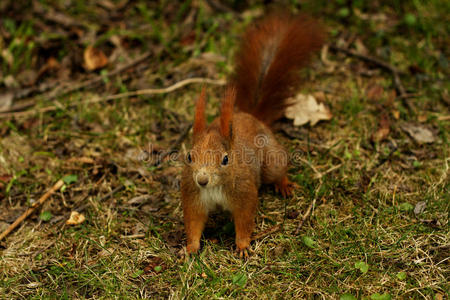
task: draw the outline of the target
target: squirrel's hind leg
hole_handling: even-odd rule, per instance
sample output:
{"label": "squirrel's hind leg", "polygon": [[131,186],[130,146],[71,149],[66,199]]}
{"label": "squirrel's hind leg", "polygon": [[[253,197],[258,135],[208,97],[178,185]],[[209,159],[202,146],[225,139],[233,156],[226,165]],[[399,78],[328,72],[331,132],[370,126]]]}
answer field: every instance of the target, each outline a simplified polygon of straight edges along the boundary
{"label": "squirrel's hind leg", "polygon": [[291,197],[293,194],[293,190],[299,187],[298,186],[296,183],[290,181],[287,177],[288,176],[284,176],[279,182],[275,183],[275,188],[276,192],[281,193],[281,194],[284,198],[289,197]]}
{"label": "squirrel's hind leg", "polygon": [[287,172],[289,159],[287,151],[277,142],[273,138],[265,150],[262,172],[262,179],[263,183],[268,184],[274,184],[276,192],[281,193],[284,198],[292,196],[294,189],[298,187],[298,185],[289,181],[287,177]]}

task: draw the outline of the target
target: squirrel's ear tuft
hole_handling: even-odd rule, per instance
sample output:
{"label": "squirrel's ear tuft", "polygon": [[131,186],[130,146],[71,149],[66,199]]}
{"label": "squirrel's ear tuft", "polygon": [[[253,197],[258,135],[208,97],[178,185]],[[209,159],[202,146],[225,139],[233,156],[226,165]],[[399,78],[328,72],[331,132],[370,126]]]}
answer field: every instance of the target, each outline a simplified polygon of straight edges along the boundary
{"label": "squirrel's ear tuft", "polygon": [[233,114],[234,106],[236,95],[236,90],[234,86],[228,86],[225,92],[225,95],[222,101],[220,119],[220,131],[222,136],[230,140],[232,132],[231,123]]}
{"label": "squirrel's ear tuft", "polygon": [[205,110],[206,102],[206,95],[205,88],[203,87],[200,95],[196,103],[194,122],[193,126],[193,130],[194,136],[198,135],[199,134],[205,130],[206,126]]}

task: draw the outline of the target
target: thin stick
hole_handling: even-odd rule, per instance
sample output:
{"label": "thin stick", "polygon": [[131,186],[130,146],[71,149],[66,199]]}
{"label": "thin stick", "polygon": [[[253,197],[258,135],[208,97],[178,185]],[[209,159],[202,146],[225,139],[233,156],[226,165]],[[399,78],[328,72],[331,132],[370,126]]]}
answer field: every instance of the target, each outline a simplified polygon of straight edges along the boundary
{"label": "thin stick", "polygon": [[308,161],[300,157],[297,157],[299,158],[295,158],[297,159],[308,165],[316,174],[313,176],[317,179],[321,179],[319,178],[323,177],[323,174],[319,171]]}
{"label": "thin stick", "polygon": [[322,185],[322,181],[321,180],[317,188],[316,189],[314,198],[312,202],[303,216],[300,222],[295,231],[295,234],[298,234],[300,231],[303,225],[306,220],[310,215],[316,203],[317,197],[317,195]]}
{"label": "thin stick", "polygon": [[408,94],[405,89],[400,78],[400,71],[394,67],[390,64],[377,58],[370,56],[358,53],[354,51],[348,49],[335,46],[331,44],[330,49],[336,51],[341,52],[349,56],[351,56],[376,65],[388,71],[392,74],[394,82],[395,87],[399,94],[399,98],[403,100],[403,101],[410,111],[415,111],[415,106],[414,108],[413,104],[407,99],[415,95],[413,94]]}
{"label": "thin stick", "polygon": [[272,227],[265,230],[264,231],[254,235],[251,239],[253,241],[261,239],[267,236],[277,232],[282,228],[281,225],[276,225]]}
{"label": "thin stick", "polygon": [[[157,166],[161,164],[164,158],[175,151],[176,151],[179,146],[187,136],[192,125],[193,124],[189,124],[177,139],[177,140],[173,142],[167,151],[163,153],[153,165],[153,166]],[[99,202],[103,202],[111,197],[116,193],[123,190],[126,187],[122,184],[120,184],[120,185],[116,187],[111,191],[110,192],[99,199]],[[80,213],[86,209],[89,205],[90,204],[85,204],[75,209],[75,210]],[[138,173],[134,175],[128,180],[132,181],[136,180],[141,175]]]}
{"label": "thin stick", "polygon": [[[222,80],[215,80],[207,78],[190,78],[178,82],[173,85],[164,88],[150,89],[146,89],[112,95],[98,98],[87,101],[83,103],[90,104],[99,103],[103,102],[127,97],[131,97],[141,95],[147,95],[162,94],[172,92],[185,86],[189,84],[195,83],[199,83],[219,85],[224,85],[226,81]],[[47,107],[25,111],[18,112],[4,113],[0,113],[0,119],[4,118],[15,117],[22,117],[32,115],[38,112],[42,113],[56,110],[61,108],[58,106],[54,105]],[[80,103],[69,103],[67,107],[78,105]]]}
{"label": "thin stick", "polygon": [[[71,93],[80,89],[82,89],[98,83],[103,82],[104,76],[99,75],[94,78],[80,83],[81,84],[71,86],[62,90],[62,91],[55,90],[46,98],[50,100],[56,98],[65,94]],[[125,71],[130,68],[131,68],[140,63],[151,56],[152,52],[148,51],[141,55],[139,57],[127,64],[114,70],[107,74],[108,77],[114,76]]]}
{"label": "thin stick", "polygon": [[295,232],[295,234],[298,234],[304,223],[311,213],[312,209],[315,205],[316,201],[316,198],[314,198],[312,203],[310,205],[305,213],[302,218]]}
{"label": "thin stick", "polygon": [[169,93],[176,90],[189,84],[196,83],[210,84],[217,85],[224,85],[226,81],[222,80],[217,80],[206,78],[189,78],[178,82],[170,86],[165,88],[145,89],[113,95],[100,98],[95,102],[100,102],[128,97],[132,97],[142,95],[149,95]]}
{"label": "thin stick", "polygon": [[0,241],[4,238],[12,231],[24,220],[31,214],[33,213],[36,208],[44,203],[53,193],[59,189],[64,185],[64,181],[60,179],[56,183],[53,187],[49,190],[36,202],[30,207],[13,223],[0,235]]}
{"label": "thin stick", "polygon": [[[91,79],[86,80],[78,84],[70,84],[70,86],[64,89],[54,87],[62,84],[58,81],[53,83],[43,83],[38,86],[26,89],[22,89],[15,92],[13,96],[13,100],[21,99],[29,96],[35,93],[44,93],[53,88],[46,97],[47,101],[64,95],[90,86],[96,84],[103,82],[104,77],[103,75],[99,75]],[[107,74],[107,76],[111,77],[119,74],[135,66],[151,56],[151,52],[146,52],[138,57],[134,60],[127,64],[112,71]],[[6,109],[0,110],[0,113],[8,113],[16,111],[20,111],[24,109],[35,105],[36,103],[33,99],[28,101],[23,101],[11,107]]]}

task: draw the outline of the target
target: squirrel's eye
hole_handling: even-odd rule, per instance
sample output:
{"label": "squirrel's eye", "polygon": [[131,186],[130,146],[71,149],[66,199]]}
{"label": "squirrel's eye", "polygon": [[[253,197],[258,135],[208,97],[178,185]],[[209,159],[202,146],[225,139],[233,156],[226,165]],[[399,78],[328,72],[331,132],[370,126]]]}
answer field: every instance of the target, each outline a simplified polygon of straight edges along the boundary
{"label": "squirrel's eye", "polygon": [[190,153],[188,153],[187,158],[188,163],[191,163],[192,161],[192,159]]}
{"label": "squirrel's eye", "polygon": [[227,165],[228,163],[228,155],[225,155],[222,162],[222,165]]}

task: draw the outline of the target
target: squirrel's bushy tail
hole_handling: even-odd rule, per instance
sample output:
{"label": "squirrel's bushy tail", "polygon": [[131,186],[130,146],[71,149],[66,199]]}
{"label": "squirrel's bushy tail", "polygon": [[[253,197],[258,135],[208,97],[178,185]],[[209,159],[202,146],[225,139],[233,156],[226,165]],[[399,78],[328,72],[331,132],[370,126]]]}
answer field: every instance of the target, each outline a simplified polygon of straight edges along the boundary
{"label": "squirrel's bushy tail", "polygon": [[236,66],[234,80],[234,84],[236,88],[236,106],[242,111],[250,113],[263,122],[269,125],[282,116],[285,108],[288,106],[287,99],[292,96],[298,86],[300,78],[299,69],[306,64],[311,53],[320,49],[325,39],[325,34],[321,26],[310,17],[303,15],[294,16],[285,12],[277,12],[266,16],[247,29],[243,36],[241,45],[236,57]]}

